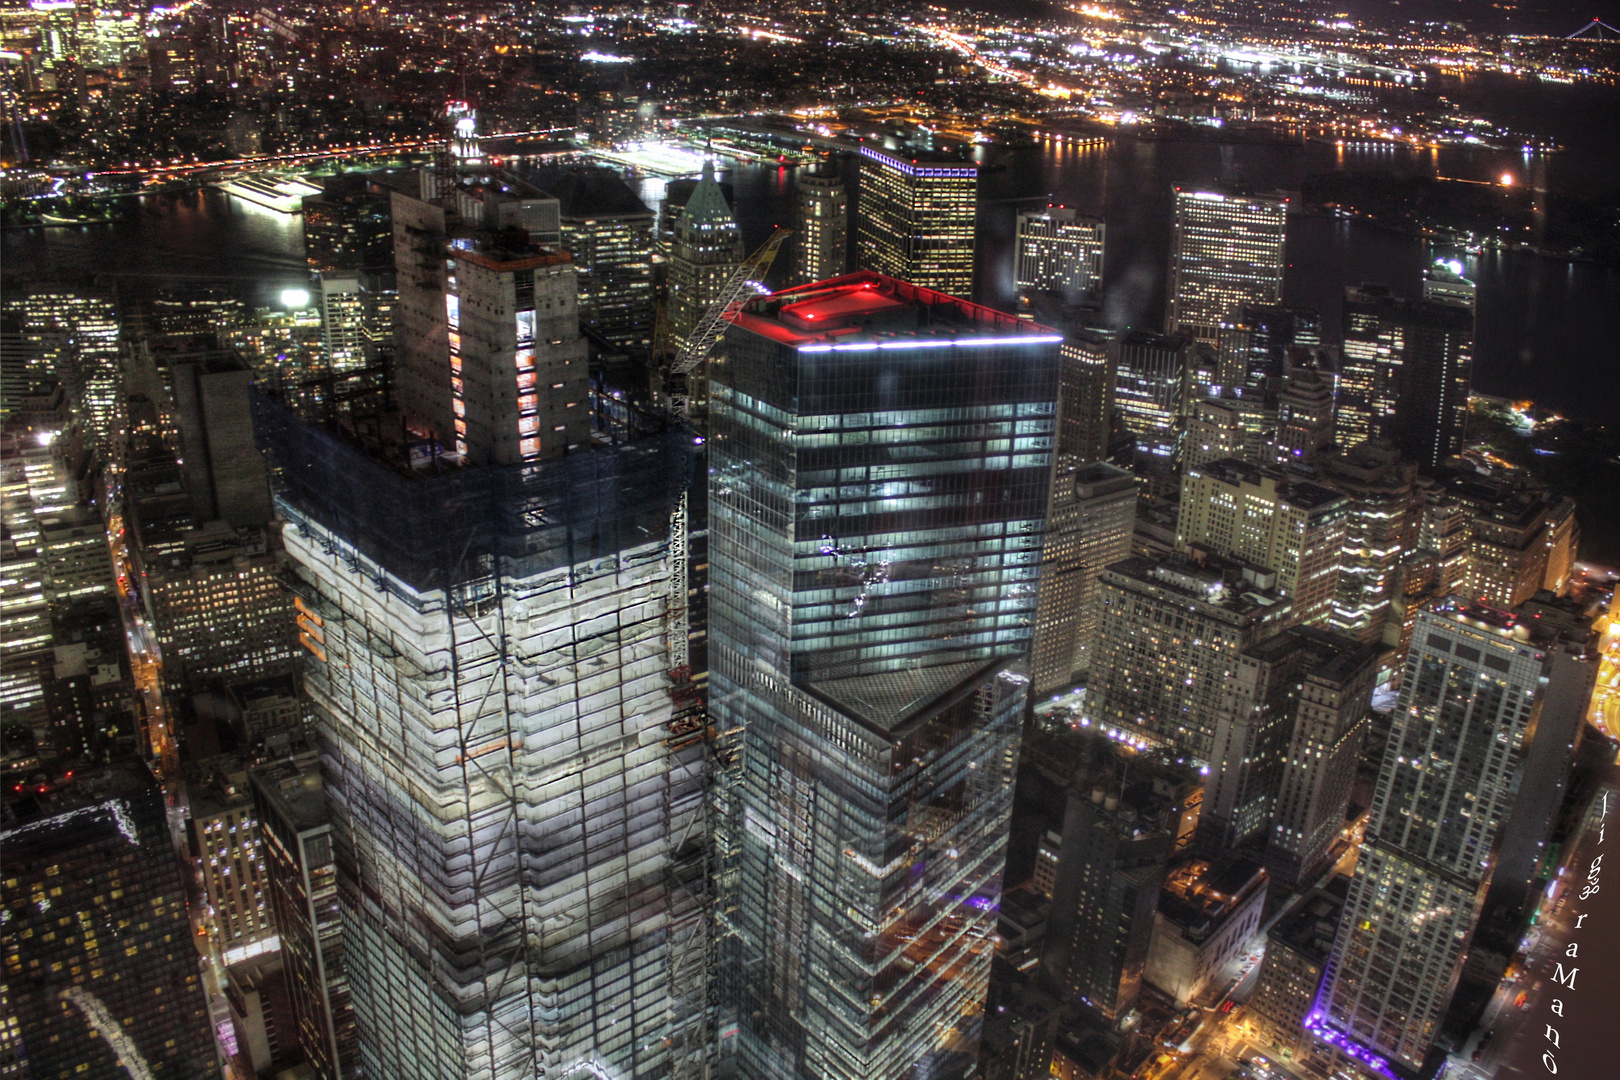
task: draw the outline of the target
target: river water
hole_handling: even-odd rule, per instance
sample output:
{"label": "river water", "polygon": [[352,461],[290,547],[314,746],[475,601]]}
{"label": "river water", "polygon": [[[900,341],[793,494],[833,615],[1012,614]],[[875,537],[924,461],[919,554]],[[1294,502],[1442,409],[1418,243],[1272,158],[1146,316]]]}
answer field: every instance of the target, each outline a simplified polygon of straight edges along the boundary
{"label": "river water", "polygon": [[[1108,227],[1104,310],[1117,324],[1157,328],[1164,315],[1163,279],[1170,244],[1173,185],[1240,183],[1263,189],[1296,189],[1305,177],[1340,168],[1489,179],[1509,170],[1522,181],[1568,190],[1590,189],[1602,173],[1571,154],[1534,156],[1478,150],[1440,151],[1341,148],[1321,143],[1261,144],[1122,138],[1098,148],[1040,145],[1016,150],[981,179],[978,285],[984,302],[1005,306],[1012,296],[1012,238],[1016,211],[1052,200],[1105,218]],[[1517,253],[1489,253],[1476,257],[1450,249],[1429,250],[1420,241],[1367,223],[1301,214],[1290,218],[1285,300],[1318,307],[1330,340],[1334,339],[1344,285],[1375,281],[1415,295],[1424,265],[1437,256],[1461,258],[1480,291],[1474,387],[1481,392],[1535,400],[1550,407],[1597,421],[1620,416],[1620,273],[1613,268]],[[0,261],[7,273],[86,275],[114,273],[127,284],[148,275],[173,280],[222,280],[267,303],[284,287],[303,284],[301,219],[270,212],[212,191],[142,198],[137,219],[108,225],[6,231]],[[745,164],[723,176],[735,185],[738,216],[749,246],[762,242],[774,225],[792,223],[793,169]],[[646,181],[643,193],[655,208],[663,183]]]}

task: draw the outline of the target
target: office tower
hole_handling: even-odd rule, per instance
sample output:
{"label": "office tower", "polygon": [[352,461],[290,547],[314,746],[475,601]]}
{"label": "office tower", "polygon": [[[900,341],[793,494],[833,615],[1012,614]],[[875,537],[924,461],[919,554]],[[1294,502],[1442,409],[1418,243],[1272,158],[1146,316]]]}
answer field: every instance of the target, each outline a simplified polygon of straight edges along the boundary
{"label": "office tower", "polygon": [[8,917],[0,929],[5,955],[6,1004],[12,1025],[0,1035],[0,1051],[23,1064],[23,1075],[120,1077],[136,1069],[118,1065],[119,1058],[137,1059],[155,1080],[201,1077],[216,1068],[208,1014],[187,912],[185,887],[167,823],[163,792],[142,764],[129,762],[75,774],[18,795],[8,787],[0,847],[4,849],[3,900]]}
{"label": "office tower", "polygon": [[1381,649],[1312,628],[1297,627],[1243,651],[1228,685],[1215,731],[1209,783],[1200,820],[1201,840],[1208,850],[1249,849],[1264,853],[1265,865],[1289,887],[1318,871],[1341,827],[1362,744]]}
{"label": "office tower", "polygon": [[1240,313],[1245,305],[1277,305],[1281,301],[1288,199],[1278,195],[1261,195],[1189,190],[1178,187],[1175,193],[1175,223],[1167,285],[1168,304],[1166,333],[1186,334],[1214,346],[1219,343],[1221,325]]}
{"label": "office tower", "polygon": [[53,610],[62,610],[82,600],[112,596],[115,590],[113,569],[106,528],[99,515],[87,507],[75,505],[35,512],[39,530],[39,550],[44,562],[49,600]]}
{"label": "office tower", "polygon": [[1135,478],[1128,472],[1103,462],[1080,463],[1075,457],[1059,454],[1053,471],[1030,667],[1033,694],[1044,695],[1071,685],[1087,671],[1097,623],[1097,580],[1106,567],[1130,556],[1137,498]]}
{"label": "office tower", "polygon": [[332,827],[318,765],[293,762],[255,770],[249,777],[255,814],[260,826],[267,882],[300,1048],[318,1080],[340,1080],[353,1075],[357,1062],[356,1035],[344,949],[344,939]]}
{"label": "office tower", "polygon": [[730,326],[710,365],[710,716],[716,731],[742,730],[742,761],[722,782],[728,812],[722,816],[722,1046],[748,1075],[813,1075],[881,1080],[928,1072],[948,1052],[974,1056],[989,967],[1019,729],[1028,677],[1018,667],[1031,637],[1052,457],[1059,336],[1022,320],[868,271],[752,301]]}
{"label": "office tower", "polygon": [[322,178],[323,193],[305,197],[302,202],[302,218],[306,258],[313,272],[345,271],[391,272],[394,268],[391,199],[387,189],[364,176],[350,172]]}
{"label": "office tower", "polygon": [[292,602],[282,585],[279,558],[259,531],[238,533],[218,523],[179,532],[155,531],[142,533],[145,611],[162,650],[164,678],[170,690],[177,693],[198,690],[214,675],[232,681],[255,679],[293,669],[299,657]]}
{"label": "office tower", "polygon": [[1396,297],[1385,287],[1366,285],[1347,288],[1343,310],[1343,361],[1340,394],[1340,443],[1349,446],[1369,437],[1390,437],[1402,454],[1425,468],[1434,468],[1462,450],[1472,367],[1474,320],[1472,309],[1446,300],[1409,300]]}
{"label": "office tower", "polygon": [[831,165],[818,169],[800,168],[795,175],[798,215],[798,231],[794,272],[796,282],[814,282],[841,275],[846,272],[849,225],[849,200],[843,179]]}
{"label": "office tower", "polygon": [[1376,784],[1367,830],[1320,999],[1307,1024],[1324,1039],[1380,1066],[1419,1071],[1427,1060],[1452,996],[1501,847],[1502,837],[1526,791],[1527,763],[1539,726],[1560,729],[1559,744],[1567,739],[1566,724],[1546,711],[1573,705],[1553,684],[1586,672],[1537,621],[1453,597],[1419,612],[1392,728]]}
{"label": "office tower", "polygon": [[1143,977],[1182,1006],[1198,997],[1230,962],[1240,956],[1259,927],[1268,887],[1267,873],[1256,861],[1238,856],[1222,856],[1213,860],[1191,858],[1169,869],[1162,887]]}
{"label": "office tower", "polygon": [[1066,334],[1060,349],[1057,450],[1061,454],[1072,455],[1083,463],[1103,460],[1107,455],[1112,435],[1115,382],[1115,356],[1109,335],[1087,330],[1072,330]]}
{"label": "office tower", "polygon": [[1294,623],[1287,600],[1274,588],[1276,575],[1208,557],[1196,563],[1181,555],[1160,558],[1131,558],[1105,569],[1100,580],[1100,616],[1088,683],[1100,692],[1087,703],[1088,720],[1134,744],[1173,746],[1180,754],[1209,763],[1225,684],[1243,651]]}
{"label": "office tower", "polygon": [[1111,776],[1103,785],[1069,792],[1053,891],[1053,901],[1040,966],[1040,979],[1061,1001],[1084,1003],[1110,1022],[1121,1019],[1136,1003],[1153,931],[1154,917],[1171,847],[1171,835],[1120,798]]}
{"label": "office tower", "polygon": [[1273,383],[1283,377],[1290,351],[1294,349],[1316,350],[1321,344],[1321,320],[1316,311],[1308,306],[1245,305],[1220,325],[1216,346],[1222,386],[1242,386],[1259,391],[1270,379]]}
{"label": "office tower", "polygon": [[276,952],[258,954],[228,963],[225,968],[222,988],[228,1008],[234,1040],[222,1039],[222,1043],[233,1063],[253,1075],[273,1074],[303,1063],[296,1035],[297,1027],[282,960]]}
{"label": "office tower", "polygon": [[863,145],[857,258],[859,267],[964,299],[972,295],[976,235],[977,167],[962,160],[929,152],[883,151]]}
{"label": "office tower", "polygon": [[1383,632],[1385,610],[1392,597],[1395,573],[1402,560],[1418,546],[1418,507],[1416,501],[1416,465],[1403,459],[1388,441],[1368,441],[1327,456],[1319,463],[1322,484],[1345,495],[1350,501],[1346,517],[1337,596],[1328,623],[1333,629],[1364,642],[1379,641]]}
{"label": "office tower", "polygon": [[739,228],[719,184],[715,181],[712,163],[705,161],[702,178],[685,203],[675,223],[668,270],[668,312],[672,350],[678,353],[687,343],[696,326],[745,256]]}
{"label": "office tower", "polygon": [[1170,337],[1134,330],[1115,340],[1115,380],[1114,403],[1124,430],[1135,436],[1138,453],[1167,462],[1174,458],[1180,443],[1180,420],[1186,409],[1185,384],[1192,343],[1186,337]]}
{"label": "office tower", "polygon": [[1254,992],[1248,1003],[1248,1014],[1270,1045],[1290,1061],[1303,1065],[1312,1057],[1313,1042],[1303,1025],[1314,1007],[1343,909],[1345,879],[1340,877],[1326,887],[1305,892],[1266,932],[1266,949]]}
{"label": "office tower", "polygon": [[1083,216],[1073,209],[1049,206],[1042,210],[1020,212],[1017,216],[1015,247],[1015,281],[1021,296],[1040,291],[1058,294],[1069,304],[1095,298],[1100,291],[1104,248],[1104,223],[1100,219]]}
{"label": "office tower", "polygon": [[52,645],[52,628],[47,587],[47,570],[38,551],[37,526],[32,533],[20,535],[15,525],[8,521],[0,525],[0,716],[6,724],[22,723],[42,733],[45,722],[46,685]]}
{"label": "office tower", "polygon": [[366,365],[369,336],[367,330],[367,305],[359,274],[339,271],[323,271],[317,277],[319,307],[326,361],[333,375],[341,375]]}
{"label": "office tower", "polygon": [[89,442],[104,457],[111,454],[121,427],[121,374],[119,350],[120,330],[117,313],[109,299],[49,286],[32,287],[7,305],[20,315],[24,348],[54,371],[66,390],[76,419],[82,424]]}
{"label": "office tower", "polygon": [[582,325],[634,360],[645,360],[651,348],[655,314],[653,270],[654,214],[622,180],[607,169],[571,170],[549,186],[559,203],[562,246],[572,254],[578,288],[578,313]]}
{"label": "office tower", "polygon": [[263,845],[244,766],[227,757],[217,757],[188,777],[191,805],[190,825],[192,846],[201,859],[203,880],[211,910],[206,918],[213,940],[226,964],[275,948],[275,922],[267,884]]}
{"label": "office tower", "polygon": [[253,444],[247,390],[255,375],[240,355],[221,353],[171,366],[173,402],[184,448],[183,466],[196,517],[202,521],[223,520],[235,528],[257,528],[268,524],[273,516],[265,461]]}
{"label": "office tower", "polygon": [[1290,600],[1293,623],[1317,623],[1329,616],[1338,587],[1340,554],[1344,541],[1349,499],[1314,482],[1291,478],[1278,470],[1227,459],[1189,470],[1184,475],[1181,509],[1177,525],[1177,545],[1184,550],[1196,544],[1275,572],[1279,593]]}
{"label": "office tower", "polygon": [[1334,440],[1334,394],[1330,377],[1324,375],[1313,362],[1301,356],[1300,361],[1289,365],[1279,393],[1276,431],[1272,443],[1274,459],[1281,463],[1313,463],[1331,448]]}
{"label": "office tower", "polygon": [[1468,572],[1469,548],[1472,532],[1472,516],[1469,508],[1442,479],[1420,475],[1415,482],[1415,496],[1418,506],[1416,545],[1418,550],[1433,556],[1435,563],[1437,598],[1460,591]]}
{"label": "office tower", "polygon": [[405,1080],[514,1080],[591,1071],[656,1077],[684,1047],[681,1025],[701,1017],[702,985],[691,998],[685,946],[694,931],[679,844],[700,833],[702,737],[675,725],[667,644],[669,520],[686,469],[692,436],[681,431],[529,463],[439,469],[398,441],[361,449],[334,431],[301,422],[281,403],[258,399],[254,426],[285,480],[278,501],[299,609],[306,689],[315,705],[343,914],[342,945],[364,1074]]}

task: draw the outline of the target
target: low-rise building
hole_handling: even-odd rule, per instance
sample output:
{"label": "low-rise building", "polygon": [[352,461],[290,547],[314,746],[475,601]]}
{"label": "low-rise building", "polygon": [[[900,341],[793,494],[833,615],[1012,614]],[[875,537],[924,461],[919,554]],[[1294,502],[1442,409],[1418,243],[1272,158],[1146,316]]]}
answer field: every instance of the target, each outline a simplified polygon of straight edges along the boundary
{"label": "low-rise building", "polygon": [[1190,859],[1168,872],[1161,892],[1144,978],[1183,1005],[1211,989],[1224,967],[1239,956],[1259,928],[1267,887],[1267,873],[1254,861],[1241,857],[1216,860]]}

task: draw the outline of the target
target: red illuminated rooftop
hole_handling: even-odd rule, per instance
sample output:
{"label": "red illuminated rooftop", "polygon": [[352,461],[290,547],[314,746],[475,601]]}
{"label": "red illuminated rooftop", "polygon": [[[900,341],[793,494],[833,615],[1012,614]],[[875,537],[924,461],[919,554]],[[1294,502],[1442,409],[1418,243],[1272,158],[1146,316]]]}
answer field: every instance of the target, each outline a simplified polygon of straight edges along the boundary
{"label": "red illuminated rooftop", "polygon": [[973,337],[1058,338],[1056,331],[996,310],[870,271],[862,271],[777,292],[749,302],[733,323],[771,340],[794,346],[834,345],[876,341],[880,343]]}

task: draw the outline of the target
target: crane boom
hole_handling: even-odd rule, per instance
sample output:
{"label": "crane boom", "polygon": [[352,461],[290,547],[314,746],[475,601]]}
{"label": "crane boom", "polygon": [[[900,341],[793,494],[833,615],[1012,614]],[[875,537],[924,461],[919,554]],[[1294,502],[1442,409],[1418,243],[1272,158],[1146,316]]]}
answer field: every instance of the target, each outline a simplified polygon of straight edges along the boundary
{"label": "crane boom", "polygon": [[707,358],[727,326],[754,294],[754,284],[762,281],[772,265],[781,246],[791,233],[789,229],[777,229],[764,244],[741,263],[717,294],[713,302],[700,319],[670,367],[671,375],[683,375],[692,371]]}

